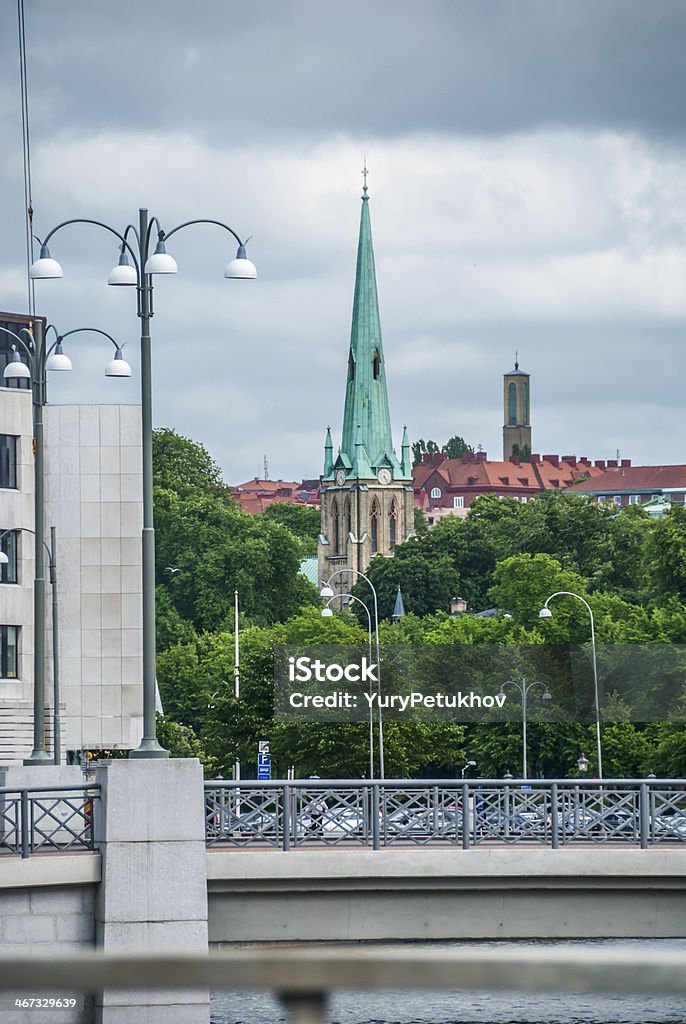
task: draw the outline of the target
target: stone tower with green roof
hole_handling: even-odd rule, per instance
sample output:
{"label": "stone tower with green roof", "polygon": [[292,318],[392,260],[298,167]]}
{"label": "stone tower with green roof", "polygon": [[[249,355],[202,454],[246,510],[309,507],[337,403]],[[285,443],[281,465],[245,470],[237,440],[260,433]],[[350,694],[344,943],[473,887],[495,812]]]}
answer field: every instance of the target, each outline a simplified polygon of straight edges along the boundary
{"label": "stone tower with green roof", "polygon": [[[334,571],[348,567],[364,572],[375,554],[392,555],[395,545],[404,541],[414,532],[414,505],[410,445],[406,428],[403,434],[400,459],[393,445],[379,310],[366,180],[363,191],[350,344],[348,355],[345,401],[341,444],[335,457],[330,427],[326,435],[323,473],[321,479],[321,530],[319,544],[319,577],[326,582]],[[341,573],[332,584],[337,591],[346,591],[352,584],[351,577]]]}

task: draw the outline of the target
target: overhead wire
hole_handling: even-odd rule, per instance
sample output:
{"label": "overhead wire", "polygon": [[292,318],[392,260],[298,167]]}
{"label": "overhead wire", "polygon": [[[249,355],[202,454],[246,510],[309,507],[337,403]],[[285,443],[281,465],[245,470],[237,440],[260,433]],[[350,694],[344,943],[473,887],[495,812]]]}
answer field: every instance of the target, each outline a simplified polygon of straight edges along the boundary
{"label": "overhead wire", "polygon": [[31,156],[28,95],[26,39],[24,0],[17,0],[21,104],[23,172],[25,207],[26,264],[27,287],[29,314],[35,317],[35,285],[30,276],[30,267],[34,260],[33,217],[32,183],[31,178]]}

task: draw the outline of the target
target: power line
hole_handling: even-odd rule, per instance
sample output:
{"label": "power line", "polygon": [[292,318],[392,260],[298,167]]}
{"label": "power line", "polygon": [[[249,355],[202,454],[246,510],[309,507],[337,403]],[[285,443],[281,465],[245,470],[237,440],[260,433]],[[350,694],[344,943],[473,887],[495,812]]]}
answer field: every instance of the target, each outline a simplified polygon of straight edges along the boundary
{"label": "power line", "polygon": [[32,223],[33,215],[31,172],[31,158],[28,95],[26,42],[24,0],[17,0],[21,104],[23,168],[25,204],[26,258],[27,287],[29,314],[35,316],[35,285],[30,276],[30,268],[34,258]]}

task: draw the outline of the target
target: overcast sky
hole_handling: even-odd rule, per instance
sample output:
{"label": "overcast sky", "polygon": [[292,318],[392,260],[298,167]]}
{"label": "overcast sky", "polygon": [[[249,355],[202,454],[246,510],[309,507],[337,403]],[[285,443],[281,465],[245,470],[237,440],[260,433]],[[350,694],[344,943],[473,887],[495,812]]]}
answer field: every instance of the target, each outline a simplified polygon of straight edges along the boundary
{"label": "overcast sky", "polygon": [[[686,120],[686,4],[681,0],[365,0],[266,0],[259,4],[220,0],[121,0],[117,2],[25,0],[36,234],[72,216],[101,219],[122,230],[146,205],[166,229],[194,216],[223,220],[246,237],[260,280],[240,283],[222,278],[233,249],[222,230],[204,226],[181,231],[170,243],[180,274],[155,281],[154,420],[207,445],[231,484],[261,473],[266,454],[271,478],[296,479],[320,474],[326,426],[340,439],[354,278],[363,160],[366,154],[385,353],[396,445],[405,422],[411,435],[443,441],[456,432],[500,459],[502,448],[502,375],[515,360],[531,374],[533,450],[611,459],[617,450],[637,463],[686,463]],[[94,335],[74,338],[71,375],[53,375],[52,401],[138,401],[138,328],[133,291],[105,286],[117,249],[104,231],[68,227],[50,243],[65,279],[37,284],[37,308],[64,332],[78,326],[101,327],[126,342],[133,381],[104,380],[101,369],[111,354]],[[19,69],[15,4],[0,4],[0,310],[26,311]]]}

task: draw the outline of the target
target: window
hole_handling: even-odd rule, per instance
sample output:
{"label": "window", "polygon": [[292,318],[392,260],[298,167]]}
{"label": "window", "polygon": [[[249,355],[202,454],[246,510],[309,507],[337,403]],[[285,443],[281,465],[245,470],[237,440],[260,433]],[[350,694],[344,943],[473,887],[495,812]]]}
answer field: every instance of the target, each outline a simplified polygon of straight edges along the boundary
{"label": "window", "polygon": [[8,330],[15,334],[21,334],[22,328],[27,328],[32,325],[30,319],[20,316],[0,320],[0,325],[4,330],[0,332],[0,387],[30,389],[30,379],[14,379],[6,380],[2,377],[2,373],[12,357],[12,346],[16,345],[23,362],[27,364],[27,358],[15,338],[4,332]]}
{"label": "window", "polygon": [[375,501],[372,507],[370,519],[371,546],[371,550],[373,554],[378,552],[378,503]]}
{"label": "window", "polygon": [[603,495],[598,495],[597,498],[597,502],[600,503],[604,503],[606,499],[607,498]]}
{"label": "window", "polygon": [[464,508],[464,496],[453,496],[453,508]]}
{"label": "window", "polygon": [[351,504],[349,498],[346,502],[344,512],[345,534],[345,543],[347,544],[350,535],[352,531],[352,527]]}
{"label": "window", "polygon": [[430,496],[433,499],[437,499],[441,498],[441,491],[439,487],[435,487],[431,489]]}
{"label": "window", "polygon": [[17,439],[15,436],[0,434],[0,488],[17,489],[16,457]]}
{"label": "window", "polygon": [[616,495],[613,497],[613,501],[615,505],[621,505],[622,503],[622,496],[620,495]]}
{"label": "window", "polygon": [[0,625],[0,677],[8,679],[13,679],[18,677],[18,641],[19,627],[12,625]]}
{"label": "window", "polygon": [[389,516],[389,542],[390,548],[394,548],[396,543],[397,523],[397,510],[395,501],[393,501],[391,505]]}
{"label": "window", "polygon": [[630,495],[628,500],[630,505],[639,504],[641,503],[641,500],[640,495]]}
{"label": "window", "polygon": [[7,556],[8,562],[5,564],[0,564],[0,583],[17,583],[17,531],[11,530],[6,533],[0,542],[0,550]]}
{"label": "window", "polygon": [[520,500],[520,503],[527,503],[528,501],[528,497],[526,496],[521,496],[519,500]]}
{"label": "window", "polygon": [[658,494],[654,494],[651,496],[651,500],[655,501],[659,499],[660,497],[660,495]]}
{"label": "window", "polygon": [[516,408],[516,386],[514,382],[510,382],[508,386],[508,421],[509,425],[516,425],[517,421]]}

